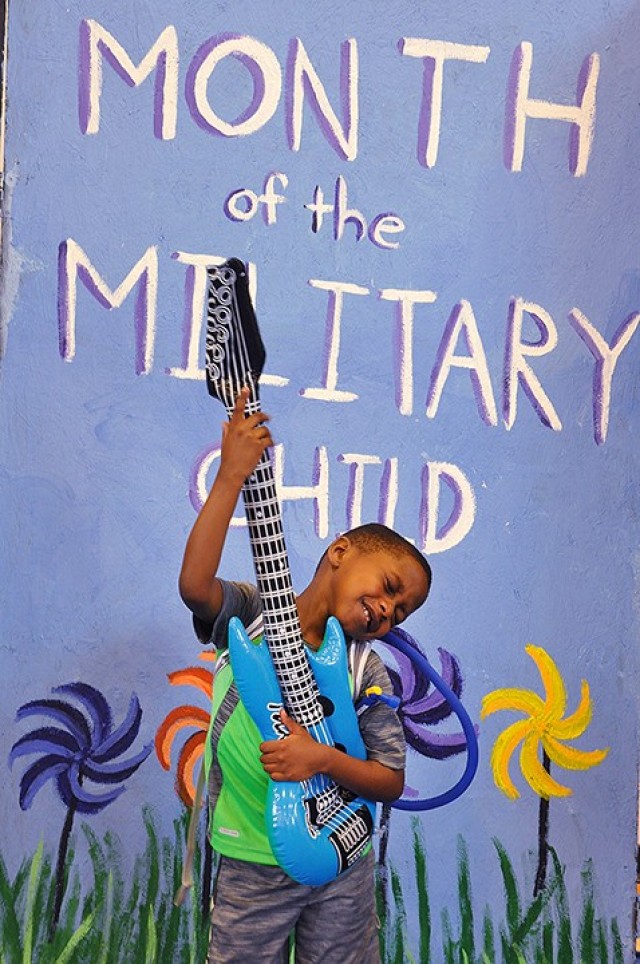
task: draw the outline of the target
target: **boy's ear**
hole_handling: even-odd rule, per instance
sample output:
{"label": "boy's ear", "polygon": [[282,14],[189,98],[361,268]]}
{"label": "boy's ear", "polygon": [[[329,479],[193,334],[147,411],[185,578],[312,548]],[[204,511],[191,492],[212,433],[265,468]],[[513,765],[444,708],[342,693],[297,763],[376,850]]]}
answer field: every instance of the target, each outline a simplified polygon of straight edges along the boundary
{"label": "boy's ear", "polygon": [[327,557],[331,567],[335,569],[340,566],[345,555],[353,545],[347,536],[338,536],[330,545],[327,550]]}

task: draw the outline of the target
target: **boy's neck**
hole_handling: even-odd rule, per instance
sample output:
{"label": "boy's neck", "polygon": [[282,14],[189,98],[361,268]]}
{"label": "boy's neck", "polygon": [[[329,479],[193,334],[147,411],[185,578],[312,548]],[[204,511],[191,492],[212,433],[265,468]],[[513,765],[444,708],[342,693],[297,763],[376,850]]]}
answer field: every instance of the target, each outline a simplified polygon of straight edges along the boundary
{"label": "boy's neck", "polygon": [[316,590],[313,581],[296,599],[297,606],[300,620],[302,636],[306,644],[313,650],[318,650],[323,642],[326,622],[329,615],[325,609],[321,594]]}

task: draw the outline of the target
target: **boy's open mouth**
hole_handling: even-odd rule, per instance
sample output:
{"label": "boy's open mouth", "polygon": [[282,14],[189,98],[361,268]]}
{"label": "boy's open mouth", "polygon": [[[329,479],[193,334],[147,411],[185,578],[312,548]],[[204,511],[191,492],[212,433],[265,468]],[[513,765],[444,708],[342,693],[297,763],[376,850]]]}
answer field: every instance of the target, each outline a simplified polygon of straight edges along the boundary
{"label": "boy's open mouth", "polygon": [[363,602],[362,606],[365,619],[365,628],[366,632],[375,632],[378,628],[375,621],[373,611],[369,608],[365,602]]}

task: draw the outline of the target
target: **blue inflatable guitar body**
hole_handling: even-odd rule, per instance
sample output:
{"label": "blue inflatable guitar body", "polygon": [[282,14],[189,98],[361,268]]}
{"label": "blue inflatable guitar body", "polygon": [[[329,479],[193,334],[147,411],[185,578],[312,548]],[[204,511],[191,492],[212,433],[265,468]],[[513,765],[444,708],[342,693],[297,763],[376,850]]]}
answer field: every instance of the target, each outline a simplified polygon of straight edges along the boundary
{"label": "blue inflatable guitar body", "polygon": [[[303,640],[292,586],[270,456],[266,452],[242,488],[257,581],[263,609],[264,640],[252,642],[238,618],[229,621],[229,652],[238,694],[265,741],[288,735],[279,716],[282,707],[320,743],[341,748],[354,757],[366,758],[351,694],[345,641],[338,621],[329,619],[323,643],[317,653],[307,649]],[[311,885],[323,885],[351,866],[367,850],[373,830],[374,804],[345,790],[321,774],[301,783],[270,781],[267,805],[267,833],[278,863],[294,880]],[[229,416],[243,386],[251,391],[245,414],[259,410],[258,380],[263,368],[265,354],[248,291],[245,266],[234,258],[220,267],[209,269],[208,312],[206,342],[206,373],[209,392],[223,402]]]}

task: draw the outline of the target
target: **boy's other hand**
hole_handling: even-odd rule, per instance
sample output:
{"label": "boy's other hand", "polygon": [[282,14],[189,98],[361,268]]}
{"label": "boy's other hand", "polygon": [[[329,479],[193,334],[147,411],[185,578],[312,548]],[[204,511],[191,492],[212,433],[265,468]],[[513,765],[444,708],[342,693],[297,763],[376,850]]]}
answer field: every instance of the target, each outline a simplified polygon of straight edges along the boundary
{"label": "boy's other hand", "polygon": [[261,755],[260,760],[267,774],[275,781],[288,781],[299,782],[310,778],[317,773],[322,772],[324,747],[315,740],[304,727],[299,724],[282,709],[280,713],[280,718],[290,733],[283,739],[263,742],[260,746]]}

